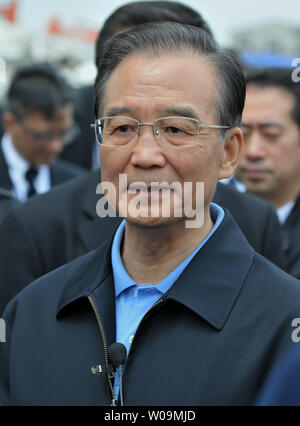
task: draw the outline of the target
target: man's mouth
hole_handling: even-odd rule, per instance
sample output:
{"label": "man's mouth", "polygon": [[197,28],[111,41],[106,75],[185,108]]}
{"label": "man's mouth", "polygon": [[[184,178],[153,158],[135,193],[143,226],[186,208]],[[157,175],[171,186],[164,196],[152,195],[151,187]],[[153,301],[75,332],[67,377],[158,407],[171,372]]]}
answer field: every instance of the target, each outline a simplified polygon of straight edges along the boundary
{"label": "man's mouth", "polygon": [[159,186],[154,186],[148,185],[145,187],[129,187],[128,189],[128,193],[133,195],[142,194],[148,195],[155,194],[161,194],[167,192],[173,191],[173,189],[169,187]]}
{"label": "man's mouth", "polygon": [[169,191],[172,190],[172,189],[169,184],[165,183],[157,184],[157,182],[156,182],[149,184],[145,184],[138,182],[140,183],[133,183],[129,185],[128,184],[127,191],[134,193],[138,193],[145,192],[145,193]]}
{"label": "man's mouth", "polygon": [[259,180],[263,178],[271,173],[271,171],[267,169],[257,168],[245,168],[243,171],[245,176],[250,179],[255,180]]}

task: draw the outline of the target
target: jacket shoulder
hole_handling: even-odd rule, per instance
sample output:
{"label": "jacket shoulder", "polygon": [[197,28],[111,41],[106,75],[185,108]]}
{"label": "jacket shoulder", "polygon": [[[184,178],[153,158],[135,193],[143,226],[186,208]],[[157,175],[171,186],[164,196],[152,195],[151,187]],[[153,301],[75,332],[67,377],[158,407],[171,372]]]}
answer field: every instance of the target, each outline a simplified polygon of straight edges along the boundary
{"label": "jacket shoulder", "polygon": [[87,170],[77,165],[71,163],[62,159],[57,159],[51,167],[52,169],[53,175],[56,175],[56,177],[76,177],[85,174],[87,174]]}
{"label": "jacket shoulder", "polygon": [[214,197],[216,201],[215,202],[219,203],[229,210],[232,208],[243,208],[247,209],[249,213],[254,213],[258,210],[260,215],[263,214],[269,215],[270,213],[274,214],[275,210],[271,204],[249,193],[239,191],[227,185],[220,183],[218,183]]}
{"label": "jacket shoulder", "polygon": [[269,312],[273,310],[276,315],[276,309],[280,309],[277,313],[285,309],[290,313],[293,309],[295,313],[300,314],[300,281],[289,274],[261,255],[255,252],[253,264],[247,279],[255,284],[260,283],[260,285],[249,286],[251,292],[260,292],[261,304],[264,304],[264,298],[266,297]]}
{"label": "jacket shoulder", "polygon": [[38,306],[43,311],[55,310],[67,293],[69,299],[86,296],[101,282],[102,277],[107,275],[108,271],[107,266],[107,260],[109,261],[106,255],[108,242],[104,242],[100,247],[88,253],[83,255],[68,263],[46,274],[34,281],[17,294],[8,304],[2,316],[4,319],[9,316],[9,312],[21,311],[23,316],[30,312]]}

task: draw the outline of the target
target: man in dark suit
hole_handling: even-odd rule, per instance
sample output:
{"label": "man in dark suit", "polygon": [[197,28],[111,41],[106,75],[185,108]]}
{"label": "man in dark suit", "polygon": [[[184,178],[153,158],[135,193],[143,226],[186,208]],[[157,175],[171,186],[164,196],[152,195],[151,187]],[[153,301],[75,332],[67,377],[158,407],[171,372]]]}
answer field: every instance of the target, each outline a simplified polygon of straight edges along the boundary
{"label": "man in dark suit", "polygon": [[4,188],[13,192],[15,198],[22,202],[26,201],[30,196],[47,191],[56,185],[82,174],[84,170],[76,166],[56,158],[65,144],[69,142],[73,134],[74,92],[50,65],[41,64],[20,68],[13,78],[8,90],[6,104],[2,119],[5,132],[2,137],[0,151],[0,185]]}
{"label": "man in dark suit", "polygon": [[267,69],[253,70],[248,73],[246,80],[247,93],[245,107],[243,114],[244,147],[241,159],[236,172],[237,178],[246,185],[248,191],[273,204],[277,211],[278,216],[283,228],[285,239],[285,248],[287,260],[287,271],[300,279],[300,147],[300,88],[299,83],[293,82],[291,69]]}
{"label": "man in dark suit", "polygon": [[[274,364],[292,344],[290,321],[299,312],[300,286],[298,281],[255,252],[248,243],[231,215],[212,200],[217,180],[231,176],[237,164],[242,144],[241,117],[246,93],[242,68],[229,52],[220,50],[206,32],[190,25],[166,22],[145,25],[120,34],[108,43],[100,63],[95,86],[97,119],[95,123],[100,149],[102,185],[111,208],[125,216],[114,235],[97,249],[50,273],[28,286],[11,301],[2,316],[7,328],[7,342],[0,346],[0,401],[5,405],[117,405],[241,405],[252,404],[262,382]],[[112,357],[112,342],[118,342],[123,351]]]}

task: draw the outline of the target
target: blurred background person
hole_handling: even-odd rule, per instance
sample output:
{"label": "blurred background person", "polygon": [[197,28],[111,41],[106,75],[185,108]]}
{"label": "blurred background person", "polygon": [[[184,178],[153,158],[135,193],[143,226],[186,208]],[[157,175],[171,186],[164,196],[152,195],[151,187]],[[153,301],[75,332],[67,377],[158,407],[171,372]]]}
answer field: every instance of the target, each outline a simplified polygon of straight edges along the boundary
{"label": "blurred background person", "polygon": [[261,70],[253,70],[246,77],[247,84],[245,108],[243,114],[244,149],[235,176],[246,186],[247,191],[273,204],[277,211],[278,217],[285,231],[285,246],[287,257],[287,271],[300,278],[300,144],[300,84],[293,81],[291,70],[280,68],[270,68]]}
{"label": "blurred background person", "polygon": [[74,91],[58,73],[48,64],[37,64],[19,69],[13,78],[8,90],[6,104],[2,118],[4,133],[1,140],[0,157],[0,185],[7,190],[12,190],[15,198],[23,202],[33,195],[46,192],[54,186],[82,174],[84,170],[62,160],[56,160],[65,145],[70,141],[74,133]]}

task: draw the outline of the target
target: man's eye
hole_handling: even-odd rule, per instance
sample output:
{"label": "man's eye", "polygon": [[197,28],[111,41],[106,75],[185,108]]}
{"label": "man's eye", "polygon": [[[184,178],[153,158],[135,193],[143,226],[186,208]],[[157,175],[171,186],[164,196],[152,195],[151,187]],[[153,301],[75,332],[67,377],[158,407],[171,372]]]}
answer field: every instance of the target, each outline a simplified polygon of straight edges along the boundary
{"label": "man's eye", "polygon": [[280,134],[276,133],[265,133],[264,135],[266,138],[267,139],[271,141],[274,141],[280,137]]}
{"label": "man's eye", "polygon": [[128,132],[130,128],[128,125],[120,125],[122,126],[118,126],[115,130],[116,131],[120,131],[118,132],[124,133]]}
{"label": "man's eye", "polygon": [[173,126],[170,126],[165,128],[166,133],[173,134],[180,134],[185,132],[181,129],[177,127]]}
{"label": "man's eye", "polygon": [[126,125],[121,125],[119,126],[118,126],[114,128],[112,133],[117,133],[126,134],[132,132],[134,132],[134,128],[132,126]]}

